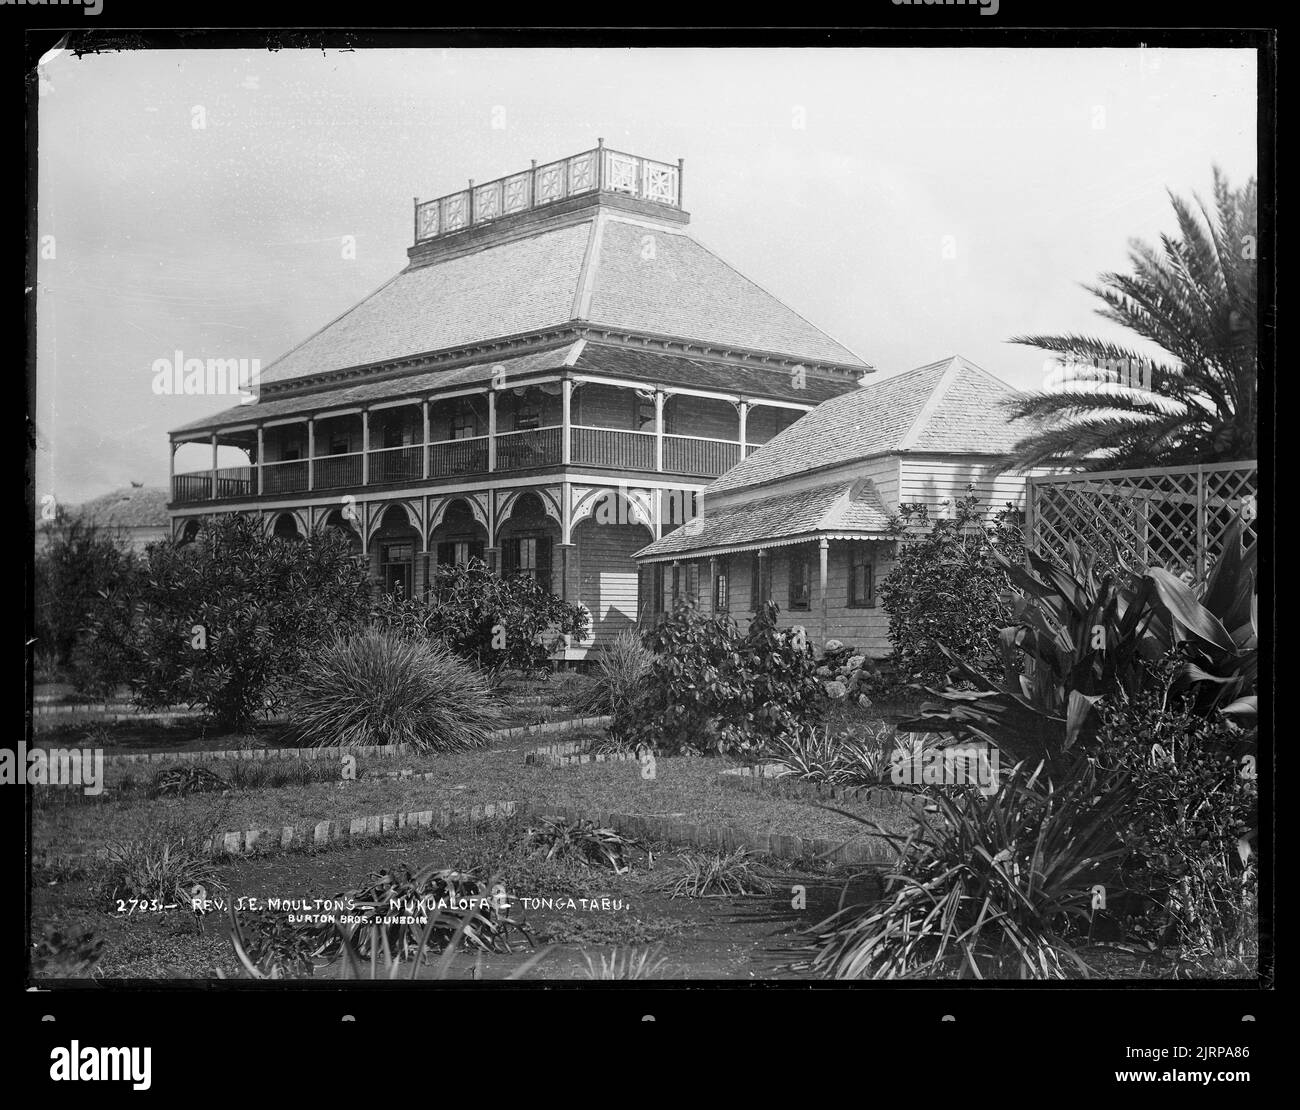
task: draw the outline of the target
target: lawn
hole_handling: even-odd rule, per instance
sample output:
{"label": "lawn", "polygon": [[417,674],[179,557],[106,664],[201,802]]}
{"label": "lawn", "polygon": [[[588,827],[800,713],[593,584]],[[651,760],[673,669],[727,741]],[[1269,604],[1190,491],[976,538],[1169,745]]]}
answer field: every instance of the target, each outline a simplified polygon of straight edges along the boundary
{"label": "lawn", "polygon": [[[195,835],[256,828],[311,825],[322,821],[453,806],[460,808],[506,800],[543,806],[579,808],[588,813],[621,812],[648,815],[681,815],[694,823],[741,827],[751,831],[844,840],[866,836],[862,824],[803,799],[781,797],[726,787],[718,780],[725,761],[694,757],[660,758],[655,779],[644,779],[636,763],[596,763],[555,768],[523,764],[525,745],[519,744],[473,752],[358,761],[358,779],[191,795],[184,798],[148,798],[143,788],[154,771],[135,767],[110,769],[106,793],[98,799],[55,794],[65,788],[49,786],[33,814],[33,846],[37,853],[74,855],[89,852],[111,841],[136,838],[158,828]],[[900,810],[847,801],[843,807],[875,820],[891,831],[906,833],[913,825]],[[432,778],[406,780],[366,776],[403,768]],[[219,761],[204,765],[228,781],[233,766]],[[121,790],[123,776],[130,774],[134,789]]]}

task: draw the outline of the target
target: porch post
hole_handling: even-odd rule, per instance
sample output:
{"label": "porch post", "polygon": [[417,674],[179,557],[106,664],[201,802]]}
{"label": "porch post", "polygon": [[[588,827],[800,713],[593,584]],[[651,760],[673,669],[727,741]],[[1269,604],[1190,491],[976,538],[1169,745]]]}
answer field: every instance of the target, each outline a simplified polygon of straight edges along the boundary
{"label": "porch post", "polygon": [[828,589],[828,563],[829,541],[826,537],[822,537],[819,542],[819,596],[822,620],[821,634],[824,642],[827,636],[828,626],[828,603],[827,599]]}
{"label": "porch post", "polygon": [[264,490],[264,427],[260,423],[257,427],[257,492],[259,496],[263,494]]}
{"label": "porch post", "polygon": [[307,421],[307,444],[308,466],[308,482],[307,489],[310,491],[314,489],[314,460],[315,456],[314,417],[309,417]]}
{"label": "porch post", "polygon": [[368,485],[369,479],[369,451],[370,447],[369,428],[369,408],[362,408],[362,446],[363,450],[362,479],[362,485]]}
{"label": "porch post", "polygon": [[757,612],[761,604],[767,600],[767,579],[768,569],[767,560],[768,556],[765,549],[759,548],[756,554],[758,564],[757,587],[758,593],[757,597],[751,598],[751,610]]}
{"label": "porch post", "polygon": [[429,403],[428,397],[421,401],[422,409],[423,441],[422,450],[422,476],[425,481],[429,478],[429,454],[428,450],[430,438],[430,426]]}
{"label": "porch post", "polygon": [[488,471],[493,472],[496,468],[496,454],[497,416],[495,399],[496,395],[495,389],[490,389],[488,393]]}
{"label": "porch post", "polygon": [[708,561],[708,582],[707,591],[708,595],[707,606],[701,604],[701,610],[713,615],[716,611],[716,598],[718,563],[717,557],[710,557]]}
{"label": "porch post", "polygon": [[565,379],[562,383],[562,465],[568,465],[571,461],[571,418],[573,383],[571,379]]}
{"label": "porch post", "polygon": [[174,458],[176,447],[176,442],[173,438],[169,437],[169,500],[176,498]]}
{"label": "porch post", "polygon": [[217,495],[218,444],[218,435],[214,432],[211,437],[212,456],[211,471],[211,498],[215,499]]}
{"label": "porch post", "polygon": [[737,408],[739,420],[739,429],[738,433],[740,452],[740,460],[743,461],[746,456],[747,422],[747,417],[750,405],[748,401],[743,400],[738,403]]}

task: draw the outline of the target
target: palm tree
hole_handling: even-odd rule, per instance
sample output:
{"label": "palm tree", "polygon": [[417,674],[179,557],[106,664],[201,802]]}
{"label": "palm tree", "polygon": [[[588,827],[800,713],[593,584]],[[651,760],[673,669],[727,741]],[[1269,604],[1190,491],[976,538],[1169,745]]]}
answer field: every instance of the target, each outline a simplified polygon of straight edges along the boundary
{"label": "palm tree", "polygon": [[[1254,459],[1257,449],[1257,186],[1254,178],[1235,191],[1215,166],[1213,215],[1198,196],[1195,208],[1170,192],[1180,234],[1163,236],[1159,250],[1139,240],[1130,241],[1131,274],[1107,273],[1086,289],[1104,303],[1096,313],[1158,346],[1170,358],[1156,361],[1118,344],[1080,335],[1015,335],[1010,341],[1051,352],[1074,363],[1066,385],[1018,396],[1009,406],[1014,417],[1031,421],[1036,430],[1018,443],[1008,470],[1044,465],[1107,469]],[[1119,365],[1143,368],[1136,387],[1104,372]]]}

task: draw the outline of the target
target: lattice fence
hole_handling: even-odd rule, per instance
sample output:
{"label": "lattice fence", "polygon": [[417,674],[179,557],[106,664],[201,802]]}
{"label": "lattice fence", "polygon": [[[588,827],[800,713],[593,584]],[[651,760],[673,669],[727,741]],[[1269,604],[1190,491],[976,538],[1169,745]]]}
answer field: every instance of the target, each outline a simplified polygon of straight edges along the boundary
{"label": "lattice fence", "polygon": [[1027,531],[1031,544],[1045,552],[1061,555],[1070,540],[1110,563],[1116,553],[1130,565],[1163,567],[1174,573],[1188,572],[1199,582],[1222,548],[1223,535],[1233,520],[1240,519],[1245,525],[1245,542],[1254,540],[1258,485],[1256,461],[1228,464],[1075,474],[1030,478],[1028,485]]}

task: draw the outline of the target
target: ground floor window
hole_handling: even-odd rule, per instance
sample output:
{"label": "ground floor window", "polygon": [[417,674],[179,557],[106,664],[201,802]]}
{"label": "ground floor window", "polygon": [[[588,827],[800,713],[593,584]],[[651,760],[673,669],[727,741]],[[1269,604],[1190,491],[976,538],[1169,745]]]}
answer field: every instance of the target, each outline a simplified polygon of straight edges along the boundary
{"label": "ground floor window", "polygon": [[726,613],[729,609],[729,584],[728,580],[729,566],[725,560],[717,563],[714,584],[714,591],[713,604],[715,612]]}
{"label": "ground floor window", "polygon": [[483,541],[463,540],[453,540],[437,544],[437,561],[439,566],[467,566],[472,559],[483,560],[485,547]]}
{"label": "ground floor window", "polygon": [[850,548],[849,563],[849,590],[848,603],[850,607],[866,608],[875,606],[874,579],[874,561],[869,549],[859,546],[854,546]]}
{"label": "ground floor window", "polygon": [[385,591],[401,597],[411,597],[413,586],[414,542],[383,543],[381,550],[381,571]]}
{"label": "ground floor window", "polygon": [[517,536],[506,541],[502,548],[503,562],[503,572],[508,575],[521,574],[531,577],[544,587],[550,590],[551,582],[551,538],[543,535]]}

